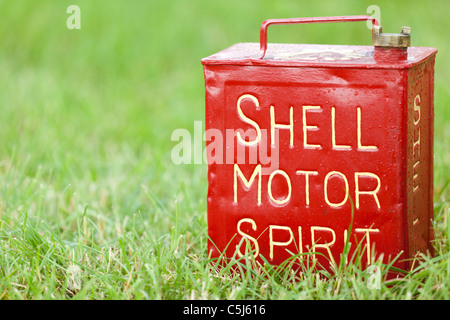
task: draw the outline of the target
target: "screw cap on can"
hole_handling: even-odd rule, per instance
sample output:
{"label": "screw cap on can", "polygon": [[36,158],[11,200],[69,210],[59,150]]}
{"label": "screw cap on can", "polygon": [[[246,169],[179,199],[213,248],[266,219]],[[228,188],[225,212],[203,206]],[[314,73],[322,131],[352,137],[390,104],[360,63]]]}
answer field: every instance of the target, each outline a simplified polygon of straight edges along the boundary
{"label": "screw cap on can", "polygon": [[373,46],[378,47],[386,47],[405,48],[410,46],[410,40],[411,36],[410,31],[410,27],[402,27],[401,33],[382,33],[382,26],[373,26],[372,42]]}

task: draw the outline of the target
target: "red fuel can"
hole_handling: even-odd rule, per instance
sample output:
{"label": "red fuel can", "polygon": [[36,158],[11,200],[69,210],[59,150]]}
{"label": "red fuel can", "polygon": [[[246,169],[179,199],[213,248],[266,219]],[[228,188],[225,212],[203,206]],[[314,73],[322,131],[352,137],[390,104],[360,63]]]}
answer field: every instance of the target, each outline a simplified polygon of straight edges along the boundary
{"label": "red fuel can", "polygon": [[[395,260],[395,266],[406,269],[417,252],[432,252],[433,227],[433,101],[435,48],[410,47],[410,29],[404,26],[399,34],[383,33],[377,21],[368,15],[339,17],[275,19],[263,21],[260,32],[260,43],[239,43],[203,59],[206,95],[206,151],[208,163],[208,187],[207,202],[209,251],[213,257],[241,257],[248,248],[256,259],[278,265],[295,254],[300,261],[307,258],[329,269],[341,260],[345,244],[349,243],[350,251],[361,250],[366,265],[380,258],[385,263]],[[336,45],[267,44],[267,28],[273,24],[316,23],[372,20],[372,46]]]}

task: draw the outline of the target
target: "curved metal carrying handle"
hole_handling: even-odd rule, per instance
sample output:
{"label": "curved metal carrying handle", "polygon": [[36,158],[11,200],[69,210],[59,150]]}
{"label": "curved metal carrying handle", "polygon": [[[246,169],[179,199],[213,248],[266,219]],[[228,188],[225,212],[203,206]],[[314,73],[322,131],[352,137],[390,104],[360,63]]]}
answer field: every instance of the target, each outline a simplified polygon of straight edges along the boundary
{"label": "curved metal carrying handle", "polygon": [[361,21],[372,21],[373,26],[379,26],[379,23],[374,17],[365,15],[356,15],[354,16],[341,16],[319,17],[300,18],[284,19],[270,19],[266,20],[261,24],[260,35],[260,54],[259,59],[263,59],[266,53],[267,49],[267,30],[270,25],[277,24],[300,24],[323,23],[350,22]]}

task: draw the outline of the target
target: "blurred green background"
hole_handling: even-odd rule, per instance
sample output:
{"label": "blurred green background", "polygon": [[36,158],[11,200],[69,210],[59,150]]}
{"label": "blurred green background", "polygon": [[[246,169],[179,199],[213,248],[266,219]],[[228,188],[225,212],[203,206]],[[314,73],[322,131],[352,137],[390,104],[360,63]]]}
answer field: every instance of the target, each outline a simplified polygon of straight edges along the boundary
{"label": "blurred green background", "polygon": [[[259,42],[259,26],[264,19],[366,14],[368,6],[377,5],[381,11],[381,23],[384,32],[400,32],[401,26],[410,26],[412,31],[412,45],[438,48],[435,72],[435,196],[441,207],[439,220],[445,221],[448,209],[449,188],[445,188],[450,173],[450,70],[448,33],[450,10],[449,1],[376,1],[346,0],[292,1],[230,0],[226,1],[182,0],[163,1],[149,0],[89,0],[81,1],[24,0],[18,1],[0,0],[0,225],[9,263],[34,259],[34,249],[17,259],[13,253],[24,248],[22,243],[10,249],[8,228],[4,225],[17,226],[22,212],[37,218],[38,224],[49,225],[51,231],[58,230],[63,239],[88,245],[100,252],[120,245],[135,258],[154,252],[146,250],[148,243],[140,244],[140,231],[148,221],[149,237],[163,242],[172,228],[182,226],[187,252],[194,248],[197,255],[206,250],[206,165],[174,165],[169,157],[176,142],[171,141],[171,133],[178,128],[187,128],[192,134],[194,122],[204,120],[204,86],[201,59],[238,42]],[[364,22],[340,24],[276,26],[270,29],[269,42],[371,45],[371,35]],[[81,30],[69,30],[66,25],[68,5],[77,4],[81,10]],[[127,251],[122,241],[127,231],[136,233]],[[130,223],[137,212],[145,223]],[[88,227],[80,222],[81,217],[88,217],[92,223]],[[35,269],[31,268],[30,279],[36,279]],[[19,271],[17,282],[26,283]],[[109,262],[105,270],[101,275],[110,273]],[[166,260],[158,260],[165,269]],[[180,239],[172,236],[172,243]]]}

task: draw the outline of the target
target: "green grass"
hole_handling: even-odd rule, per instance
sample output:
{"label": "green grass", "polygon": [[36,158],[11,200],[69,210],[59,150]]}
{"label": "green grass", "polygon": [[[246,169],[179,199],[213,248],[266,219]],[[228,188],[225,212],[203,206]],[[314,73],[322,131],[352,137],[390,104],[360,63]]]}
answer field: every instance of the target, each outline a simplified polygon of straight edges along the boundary
{"label": "green grass", "polygon": [[[359,299],[450,299],[449,218],[450,122],[450,78],[449,43],[443,30],[450,10],[447,1],[423,2],[417,1],[389,2],[361,1],[301,3],[297,1],[76,1],[81,9],[82,30],[68,30],[66,9],[73,1],[27,1],[5,1],[0,4],[0,89],[0,299]],[[257,42],[260,22],[268,18],[364,14],[371,3],[380,5],[384,32],[399,32],[401,25],[412,26],[413,46],[437,46],[435,105],[436,112],[435,133],[435,258],[424,256],[402,280],[381,283],[381,289],[367,288],[368,273],[359,269],[356,264],[335,274],[319,274],[307,269],[300,279],[290,272],[279,272],[270,267],[257,272],[246,271],[245,264],[252,260],[236,261],[223,269],[213,269],[207,256],[206,189],[206,165],[174,165],[170,159],[172,130],[184,127],[193,132],[193,121],[204,119],[204,83],[200,59],[238,42]],[[370,33],[362,24],[333,26],[333,34],[324,26],[279,26],[270,31],[269,41],[276,42],[369,44]],[[242,270],[242,278],[232,271],[236,268]],[[383,275],[388,269],[379,264]]]}

